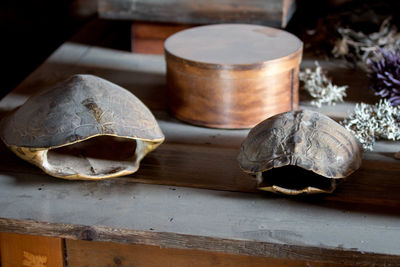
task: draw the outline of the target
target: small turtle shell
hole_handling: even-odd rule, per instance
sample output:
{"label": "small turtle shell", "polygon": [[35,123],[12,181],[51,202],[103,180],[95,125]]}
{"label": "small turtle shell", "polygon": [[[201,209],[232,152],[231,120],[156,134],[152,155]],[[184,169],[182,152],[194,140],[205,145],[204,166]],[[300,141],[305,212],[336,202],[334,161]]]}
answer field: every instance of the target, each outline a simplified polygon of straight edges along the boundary
{"label": "small turtle shell", "polygon": [[[38,93],[32,96],[20,107],[12,113],[1,122],[0,136],[5,144],[20,157],[38,166],[50,175],[68,179],[100,179],[125,175],[136,171],[140,161],[144,156],[163,142],[164,136],[150,110],[137,98],[133,94],[119,86],[101,78],[91,75],[74,75],[68,79]],[[47,151],[71,145],[99,136],[110,136],[102,139],[110,141],[112,137],[134,142],[136,152],[130,156],[131,165],[117,166],[110,167],[109,171],[96,171],[92,165],[86,173],[80,173],[69,166],[55,166],[47,159]],[[109,153],[119,153],[119,151],[109,151]],[[102,146],[101,142],[96,146]]]}
{"label": "small turtle shell", "polygon": [[[265,120],[254,127],[250,132],[242,144],[238,159],[240,166],[244,171],[257,177],[260,184],[259,189],[289,194],[332,192],[336,186],[336,179],[346,178],[361,166],[361,151],[359,143],[352,134],[339,124],[323,114],[308,110],[300,110],[279,114]],[[291,188],[290,183],[283,186],[269,183],[266,179],[268,171],[274,168],[279,168],[286,166],[296,166],[319,175],[321,180],[331,178],[328,188],[319,188],[313,185],[304,185],[304,181],[300,182],[305,186],[301,188]],[[296,182],[296,178],[303,179],[304,175],[297,175],[302,171],[298,169],[284,175],[291,176],[292,181]],[[274,181],[287,179],[278,173],[274,173]],[[263,187],[262,183],[267,184]]]}

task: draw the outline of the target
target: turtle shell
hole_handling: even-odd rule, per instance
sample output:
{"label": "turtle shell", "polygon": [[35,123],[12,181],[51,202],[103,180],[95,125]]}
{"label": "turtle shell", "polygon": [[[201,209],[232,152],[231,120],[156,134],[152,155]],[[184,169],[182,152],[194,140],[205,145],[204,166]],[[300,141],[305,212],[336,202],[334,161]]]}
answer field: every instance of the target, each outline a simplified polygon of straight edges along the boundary
{"label": "turtle shell", "polygon": [[100,179],[129,174],[137,171],[141,159],[163,142],[164,136],[150,110],[137,98],[133,94],[119,86],[101,78],[91,75],[75,75],[59,83],[32,96],[21,106],[1,121],[0,135],[4,143],[15,153],[22,158],[38,166],[52,176],[69,179]]}
{"label": "turtle shell", "polygon": [[307,110],[297,110],[276,115],[261,122],[252,129],[242,144],[238,160],[241,168],[246,172],[256,177],[259,184],[259,189],[268,191],[292,194],[332,192],[336,187],[337,182],[348,176],[360,167],[362,154],[360,146],[355,137],[342,126],[328,117],[318,112]]}

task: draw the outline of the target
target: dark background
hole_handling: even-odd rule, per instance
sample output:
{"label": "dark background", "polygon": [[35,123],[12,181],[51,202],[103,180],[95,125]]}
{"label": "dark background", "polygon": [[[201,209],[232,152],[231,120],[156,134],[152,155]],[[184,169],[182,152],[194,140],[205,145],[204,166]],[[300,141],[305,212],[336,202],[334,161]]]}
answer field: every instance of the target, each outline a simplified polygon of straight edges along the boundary
{"label": "dark background", "polygon": [[2,70],[2,79],[0,91],[1,96],[13,89],[23,79],[38,66],[60,45],[67,40],[86,22],[91,18],[96,17],[96,0],[24,0],[20,1],[10,0],[2,0],[0,3],[0,31],[2,36],[0,45]]}

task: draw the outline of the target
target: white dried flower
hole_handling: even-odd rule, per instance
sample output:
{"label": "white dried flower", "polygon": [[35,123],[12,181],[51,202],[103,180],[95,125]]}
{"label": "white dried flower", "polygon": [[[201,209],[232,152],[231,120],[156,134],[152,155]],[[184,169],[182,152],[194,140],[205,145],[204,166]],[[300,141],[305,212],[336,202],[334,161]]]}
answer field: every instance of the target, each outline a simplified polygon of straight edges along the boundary
{"label": "white dried flower", "polygon": [[315,106],[320,107],[324,104],[334,105],[338,102],[343,102],[343,99],[346,95],[346,90],[348,86],[339,86],[332,84],[331,80],[326,76],[326,74],[320,65],[316,61],[314,66],[316,66],[314,70],[307,68],[299,73],[299,78],[303,83],[302,88],[306,90],[315,100],[310,103]]}
{"label": "white dried flower", "polygon": [[392,106],[385,98],[375,105],[370,105],[363,103],[357,104],[354,110],[354,113],[340,123],[347,129],[359,140],[362,145],[364,150],[368,150],[372,151],[375,141],[380,139],[391,140],[400,140],[400,107]]}

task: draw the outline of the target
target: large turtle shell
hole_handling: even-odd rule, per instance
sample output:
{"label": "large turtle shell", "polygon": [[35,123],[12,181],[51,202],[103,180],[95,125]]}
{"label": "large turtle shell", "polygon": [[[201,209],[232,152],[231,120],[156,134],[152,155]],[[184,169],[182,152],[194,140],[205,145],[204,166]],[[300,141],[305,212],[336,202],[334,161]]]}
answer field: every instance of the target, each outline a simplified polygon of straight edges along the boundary
{"label": "large turtle shell", "polygon": [[259,184],[259,188],[263,190],[291,194],[331,192],[335,189],[337,180],[348,176],[361,166],[361,151],[359,143],[351,133],[335,121],[320,113],[308,110],[300,110],[279,114],[265,120],[254,127],[250,132],[242,144],[238,159],[240,166],[244,171],[257,177]]}
{"label": "large turtle shell", "polygon": [[119,86],[101,78],[91,75],[74,75],[68,79],[38,93],[32,96],[20,107],[12,113],[1,122],[0,136],[5,144],[20,157],[38,166],[51,175],[62,178],[71,179],[99,179],[119,176],[135,172],[138,168],[140,160],[164,141],[164,136],[150,110],[137,98],[133,94]]}

